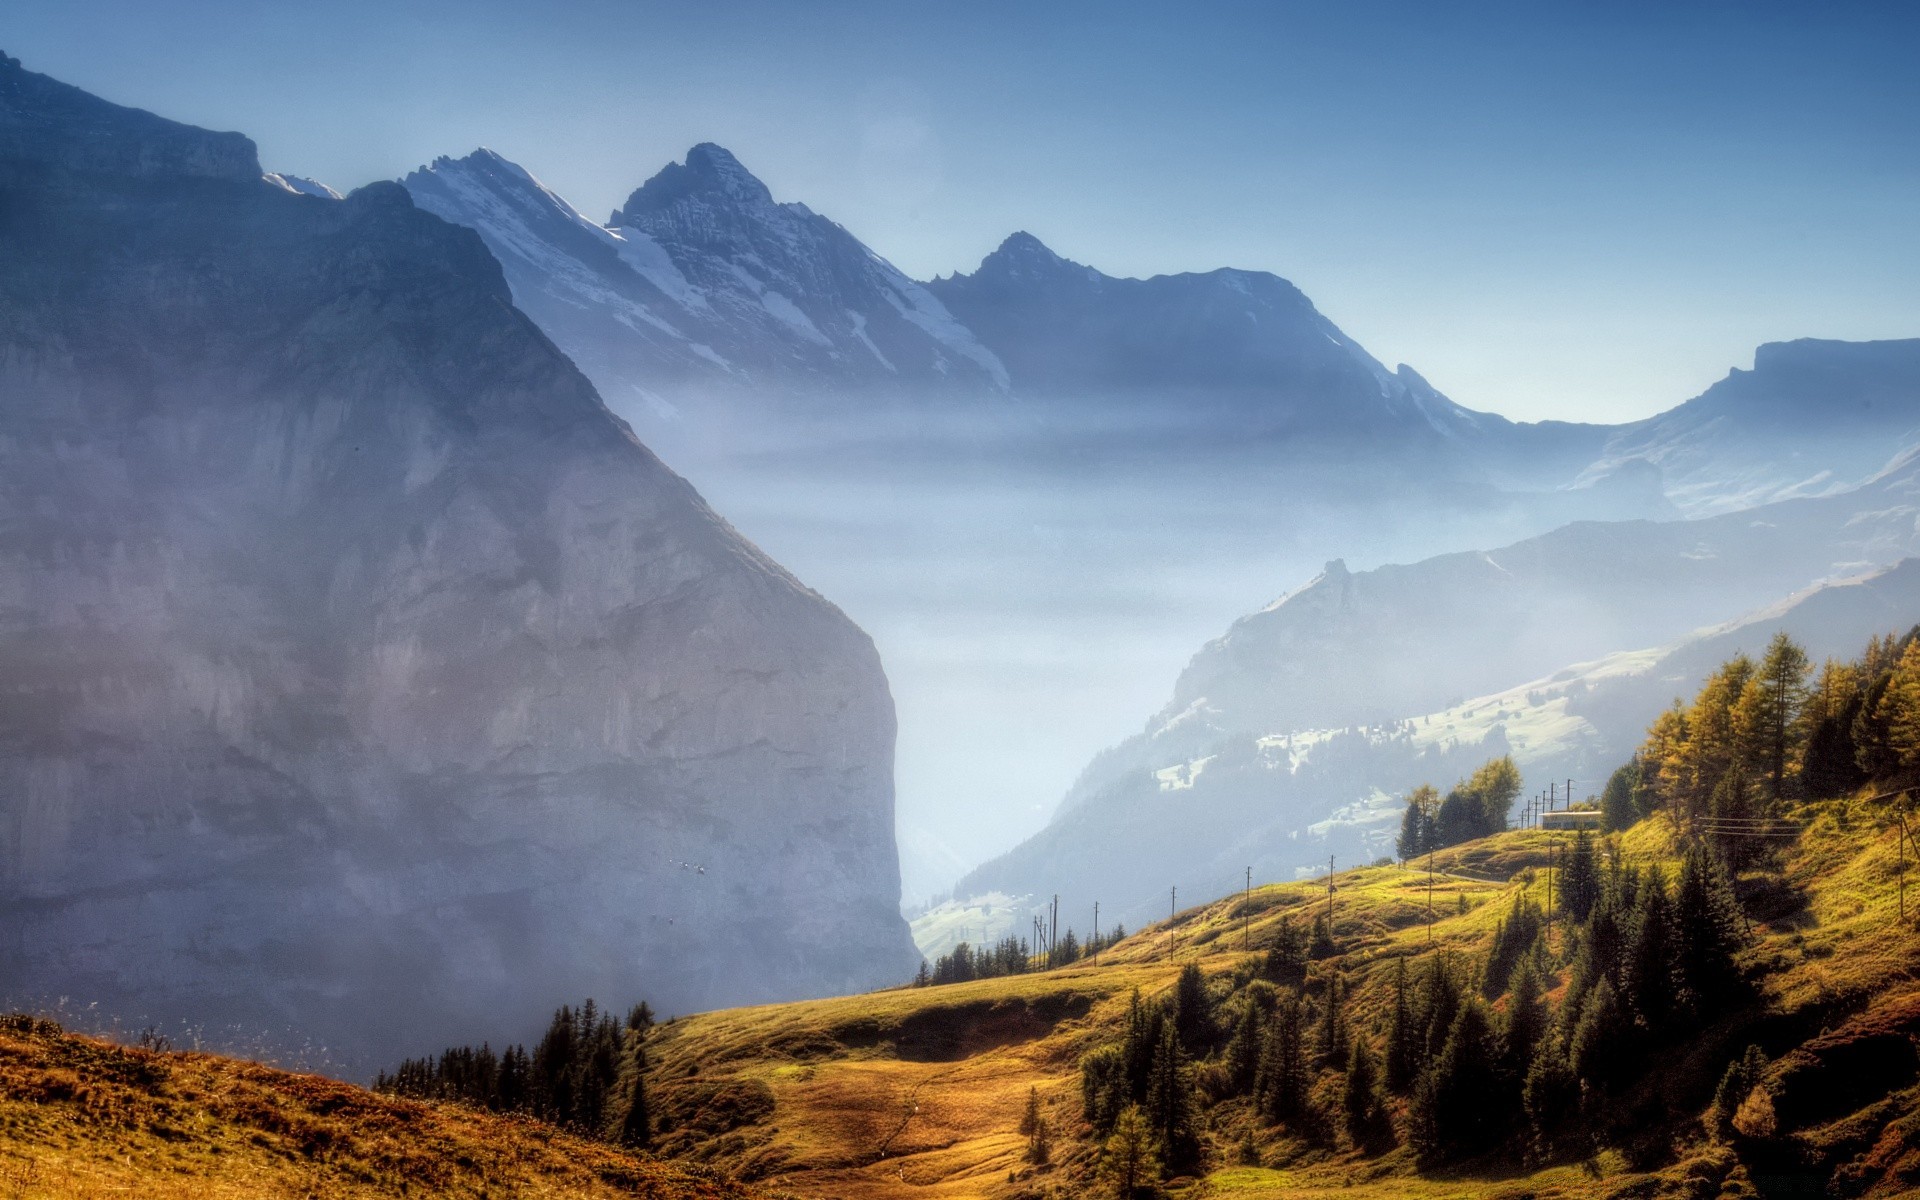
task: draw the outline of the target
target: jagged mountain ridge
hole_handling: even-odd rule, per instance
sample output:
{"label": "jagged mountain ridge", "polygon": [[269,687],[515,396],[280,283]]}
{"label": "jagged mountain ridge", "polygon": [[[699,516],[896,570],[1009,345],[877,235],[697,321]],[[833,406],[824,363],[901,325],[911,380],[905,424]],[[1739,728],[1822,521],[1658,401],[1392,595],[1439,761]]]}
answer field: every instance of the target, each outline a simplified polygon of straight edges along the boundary
{"label": "jagged mountain ridge", "polygon": [[729,427],[758,402],[804,412],[820,393],[888,388],[1005,390],[1005,370],[931,295],[837,225],[796,203],[776,204],[767,189],[722,148],[703,143],[644,183],[603,226],[590,221],[522,168],[483,148],[461,159],[441,158],[402,180],[421,208],[476,230],[503,264],[518,301],[628,415],[665,429],[705,420]]}
{"label": "jagged mountain ridge", "polygon": [[514,305],[498,264],[478,237],[421,211],[391,182],[331,200],[262,175],[251,143],[124,108],[0,60],[0,590],[0,914],[0,981],[17,1005],[70,996],[127,1025],[188,1023],[210,1042],[320,1045],[344,1069],[367,1069],[458,1034],[536,1027],[558,995],[651,1000],[666,1011],[870,987],[908,974],[916,959],[898,912],[892,805],[893,708],[872,642],[846,617],[739,536],[607,411],[588,382]]}

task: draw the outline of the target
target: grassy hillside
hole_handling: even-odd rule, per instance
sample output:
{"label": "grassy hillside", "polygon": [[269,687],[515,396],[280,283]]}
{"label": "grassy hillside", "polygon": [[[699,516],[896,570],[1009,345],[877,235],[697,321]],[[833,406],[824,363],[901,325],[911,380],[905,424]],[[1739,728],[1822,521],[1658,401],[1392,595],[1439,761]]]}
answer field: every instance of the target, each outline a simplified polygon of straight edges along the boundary
{"label": "grassy hillside", "polygon": [[[0,1022],[0,1200],[52,1197],[661,1197],[1007,1198],[1111,1195],[1096,1173],[1101,1150],[1082,1112],[1081,1057],[1121,1032],[1135,988],[1149,1004],[1170,993],[1190,963],[1222,1004],[1247,990],[1284,918],[1299,926],[1329,906],[1323,881],[1270,886],[1182,913],[1070,969],[702,1015],[657,1025],[647,1039],[659,1160],[576,1139],[533,1121],[396,1098],[237,1060],[109,1045],[19,1017]],[[1262,1118],[1242,1100],[1212,1098],[1200,1108],[1201,1167],[1166,1184],[1174,1197],[1254,1199],[1339,1194],[1380,1197],[1889,1196],[1920,1193],[1920,933],[1899,924],[1896,844],[1883,807],[1860,800],[1803,805],[1793,814],[1804,830],[1770,865],[1737,881],[1753,933],[1742,955],[1755,998],[1689,1032],[1552,1145],[1424,1166],[1407,1146],[1408,1101],[1389,1101],[1395,1137],[1362,1150],[1343,1132],[1315,1136]],[[1337,875],[1330,900],[1336,955],[1314,964],[1304,994],[1335,973],[1347,981],[1347,1021],[1361,1038],[1379,1040],[1390,1014],[1396,965],[1482,961],[1517,894],[1545,902],[1552,834],[1514,830],[1438,853],[1434,871],[1378,866]],[[1750,1042],[1764,1050],[1768,1112],[1737,1133],[1715,1132],[1706,1118],[1721,1074]],[[1610,845],[1624,862],[1674,869],[1677,848],[1665,818],[1650,818]],[[1019,1127],[1031,1093],[1054,1137],[1050,1162],[1034,1166]],[[1324,1069],[1314,1083],[1316,1102],[1333,1109],[1339,1075]],[[1550,1000],[1569,986],[1564,962],[1545,978]],[[1548,935],[1549,955],[1567,946],[1564,921]]]}
{"label": "grassy hillside", "polygon": [[397,1100],[316,1076],[291,1074],[232,1058],[122,1047],[62,1032],[51,1023],[11,1016],[0,1020],[0,1198],[7,1200],[102,1200],[129,1196],[148,1200],[372,1200],[393,1197],[528,1197],[543,1200],[593,1200],[640,1195],[661,1200],[746,1200],[765,1194],[706,1170],[669,1164],[571,1137],[535,1122],[506,1119],[454,1106]]}
{"label": "grassy hillside", "polygon": [[[1822,1194],[1805,1181],[1839,1176],[1844,1194],[1884,1196],[1920,1190],[1920,1108],[1914,1047],[1920,1034],[1920,936],[1897,922],[1896,842],[1880,812],[1860,802],[1825,802],[1798,811],[1805,830],[1774,865],[1738,881],[1753,937],[1741,956],[1759,995],[1739,1011],[1695,1031],[1585,1123],[1591,1136],[1530,1156],[1512,1153],[1423,1170],[1404,1144],[1363,1154],[1343,1136],[1315,1141],[1289,1136],[1229,1103],[1208,1106],[1202,1117],[1203,1174],[1169,1181],[1169,1191],[1193,1197],[1278,1197],[1337,1192],[1384,1196],[1673,1196]],[[657,1027],[649,1043],[661,1150],[808,1196],[860,1198],[1091,1195],[1097,1151],[1081,1113],[1080,1056],[1117,1035],[1135,987],[1149,999],[1168,993],[1185,963],[1199,964],[1217,995],[1245,982],[1286,914],[1304,920],[1329,903],[1325,882],[1267,886],[1141,931],[1092,962],[1047,973],[702,1015]],[[1336,876],[1331,909],[1339,954],[1314,968],[1345,975],[1351,1027],[1371,1037],[1385,1027],[1394,959],[1418,970],[1431,955],[1482,959],[1517,891],[1545,903],[1551,835],[1516,830],[1438,854],[1436,873],[1386,866]],[[1775,1128],[1761,1137],[1713,1138],[1701,1121],[1725,1066],[1751,1041],[1766,1051]],[[1614,850],[1628,862],[1676,871],[1676,847],[1665,819],[1653,818],[1622,834]],[[1029,1166],[1018,1126],[1031,1088],[1056,1136],[1050,1165]],[[1564,970],[1549,981],[1549,999],[1567,984]],[[1550,947],[1565,946],[1564,924],[1549,935]]]}

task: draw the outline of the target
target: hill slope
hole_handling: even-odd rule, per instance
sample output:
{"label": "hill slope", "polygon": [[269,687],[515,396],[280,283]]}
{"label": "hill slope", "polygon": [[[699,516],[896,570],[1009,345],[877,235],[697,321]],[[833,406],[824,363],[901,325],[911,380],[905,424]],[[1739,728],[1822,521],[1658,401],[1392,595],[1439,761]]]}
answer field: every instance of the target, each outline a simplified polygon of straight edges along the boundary
{"label": "hill slope", "polygon": [[[1049,972],[698,1016],[657,1028],[650,1043],[664,1148],[808,1195],[834,1198],[1075,1196],[1089,1193],[1094,1156],[1081,1113],[1080,1057],[1124,1029],[1130,992],[1166,996],[1184,964],[1198,964],[1216,995],[1254,970],[1285,916],[1304,921],[1330,903],[1325,881],[1262,886],[1250,895],[1185,911],[1080,964]],[[1606,1128],[1602,1152],[1532,1165],[1488,1159],[1425,1172],[1404,1146],[1382,1153],[1308,1147],[1263,1133],[1255,1149],[1265,1166],[1237,1166],[1235,1118],[1224,1108],[1202,1125],[1208,1165],[1200,1182],[1173,1183],[1173,1194],[1202,1197],[1557,1195],[1563,1197],[1770,1195],[1841,1173],[1851,1195],[1895,1196],[1920,1186],[1920,931],[1896,924],[1896,847],[1880,809],[1852,801],[1804,806],[1805,829],[1776,877],[1743,884],[1757,937],[1742,958],[1760,990],[1753,1010],[1703,1027],[1645,1083],[1618,1101],[1629,1126]],[[1378,1031],[1386,1022],[1396,961],[1418,977],[1436,955],[1472,963],[1485,954],[1517,894],[1544,901],[1552,835],[1516,830],[1439,853],[1436,873],[1384,866],[1339,874],[1330,895],[1337,955],[1318,968],[1349,979],[1347,1011],[1354,1030]],[[1780,1119],[1774,1134],[1733,1147],[1704,1135],[1699,1122],[1721,1071],[1749,1040],[1762,1044]],[[1618,843],[1625,861],[1672,867],[1676,850],[1663,818],[1634,827]],[[1030,1167],[1017,1128],[1030,1087],[1057,1136],[1051,1166]],[[1872,1073],[1845,1073],[1865,1058],[1881,1064]]]}
{"label": "hill slope", "polygon": [[424,1195],[471,1200],[505,1195],[584,1200],[640,1195],[661,1200],[752,1200],[763,1193],[705,1170],[680,1166],[571,1137],[536,1122],[507,1119],[459,1107],[393,1099],[317,1076],[289,1074],[250,1062],[208,1055],[124,1047],[66,1033],[51,1023],[18,1016],[0,1019],[0,1194],[11,1200],[92,1200],[133,1195],[154,1200],[257,1200],[266,1196],[321,1200],[369,1200]]}

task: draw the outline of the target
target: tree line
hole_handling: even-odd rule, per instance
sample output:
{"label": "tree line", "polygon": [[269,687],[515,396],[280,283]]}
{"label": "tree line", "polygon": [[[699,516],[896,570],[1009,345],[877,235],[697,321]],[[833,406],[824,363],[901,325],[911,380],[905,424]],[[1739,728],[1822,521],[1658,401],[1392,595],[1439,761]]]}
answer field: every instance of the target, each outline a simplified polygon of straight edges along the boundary
{"label": "tree line", "polygon": [[1106,1176],[1120,1196],[1203,1166],[1202,1114],[1223,1104],[1243,1113],[1242,1160],[1259,1161],[1255,1130],[1262,1128],[1330,1149],[1345,1145],[1376,1153],[1404,1141],[1428,1165],[1498,1149],[1548,1150],[1685,1033],[1743,1004],[1747,994],[1735,956],[1745,940],[1744,925],[1723,864],[1702,844],[1687,852],[1673,881],[1657,866],[1639,870],[1583,831],[1575,837],[1554,910],[1567,933],[1557,948],[1548,940],[1548,913],[1519,890],[1483,955],[1435,954],[1410,971],[1406,955],[1392,960],[1384,1013],[1369,1027],[1354,1027],[1347,1010],[1353,981],[1333,956],[1316,961],[1313,936],[1286,919],[1262,956],[1211,979],[1189,963],[1168,995],[1151,1001],[1134,992],[1121,1036],[1088,1052],[1080,1062],[1082,1113],[1102,1147]]}
{"label": "tree line", "polygon": [[1850,661],[1828,659],[1816,674],[1804,650],[1783,633],[1775,636],[1758,663],[1741,653],[1726,661],[1710,676],[1690,704],[1678,700],[1654,722],[1636,754],[1610,778],[1601,798],[1604,825],[1614,830],[1661,810],[1689,829],[1708,823],[1719,828],[1715,841],[1736,863],[1750,859],[1759,849],[1758,840],[1726,830],[1774,815],[1786,801],[1844,796],[1872,780],[1896,782],[1920,777],[1920,626],[1902,636],[1874,637],[1860,656]]}
{"label": "tree line", "polygon": [[923,960],[913,983],[916,987],[949,984],[1025,973],[1062,967],[1094,955],[1116,944],[1128,935],[1124,925],[1116,925],[1109,933],[1080,941],[1071,926],[1049,946],[1035,953],[1025,937],[1007,936],[991,946],[975,947],[966,942],[959,943],[949,952],[939,956],[930,964]]}
{"label": "tree line", "polygon": [[1404,861],[1507,829],[1510,813],[1522,790],[1522,776],[1509,755],[1485,762],[1470,778],[1457,783],[1443,799],[1431,784],[1420,784],[1409,795],[1396,845],[1397,855]]}
{"label": "tree line", "polygon": [[646,1037],[655,1020],[645,1002],[631,1008],[622,1022],[599,1009],[591,998],[576,1008],[564,1006],[557,1010],[531,1053],[516,1043],[497,1053],[489,1045],[448,1047],[439,1056],[405,1060],[393,1073],[380,1072],[373,1090],[417,1099],[457,1101],[493,1111],[525,1114],[587,1136],[632,1148],[649,1146],[652,1130],[646,1087]]}

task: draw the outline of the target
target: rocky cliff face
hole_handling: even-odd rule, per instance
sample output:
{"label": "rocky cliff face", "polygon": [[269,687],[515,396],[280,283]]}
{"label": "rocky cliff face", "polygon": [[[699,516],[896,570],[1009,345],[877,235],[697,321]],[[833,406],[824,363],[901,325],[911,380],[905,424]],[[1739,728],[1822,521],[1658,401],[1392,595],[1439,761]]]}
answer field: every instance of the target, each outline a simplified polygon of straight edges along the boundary
{"label": "rocky cliff face", "polygon": [[517,309],[479,237],[420,211],[391,183],[333,201],[263,180],[250,143],[116,107],[0,60],[0,763],[0,989],[16,1002],[66,995],[130,1022],[186,1020],[216,1034],[320,1043],[352,1067],[459,1038],[514,1032],[566,998],[649,999],[666,1011],[866,987],[902,978],[916,960],[900,917],[892,812],[893,708],[873,645],[856,626],[738,536],[605,410],[589,383]]}

